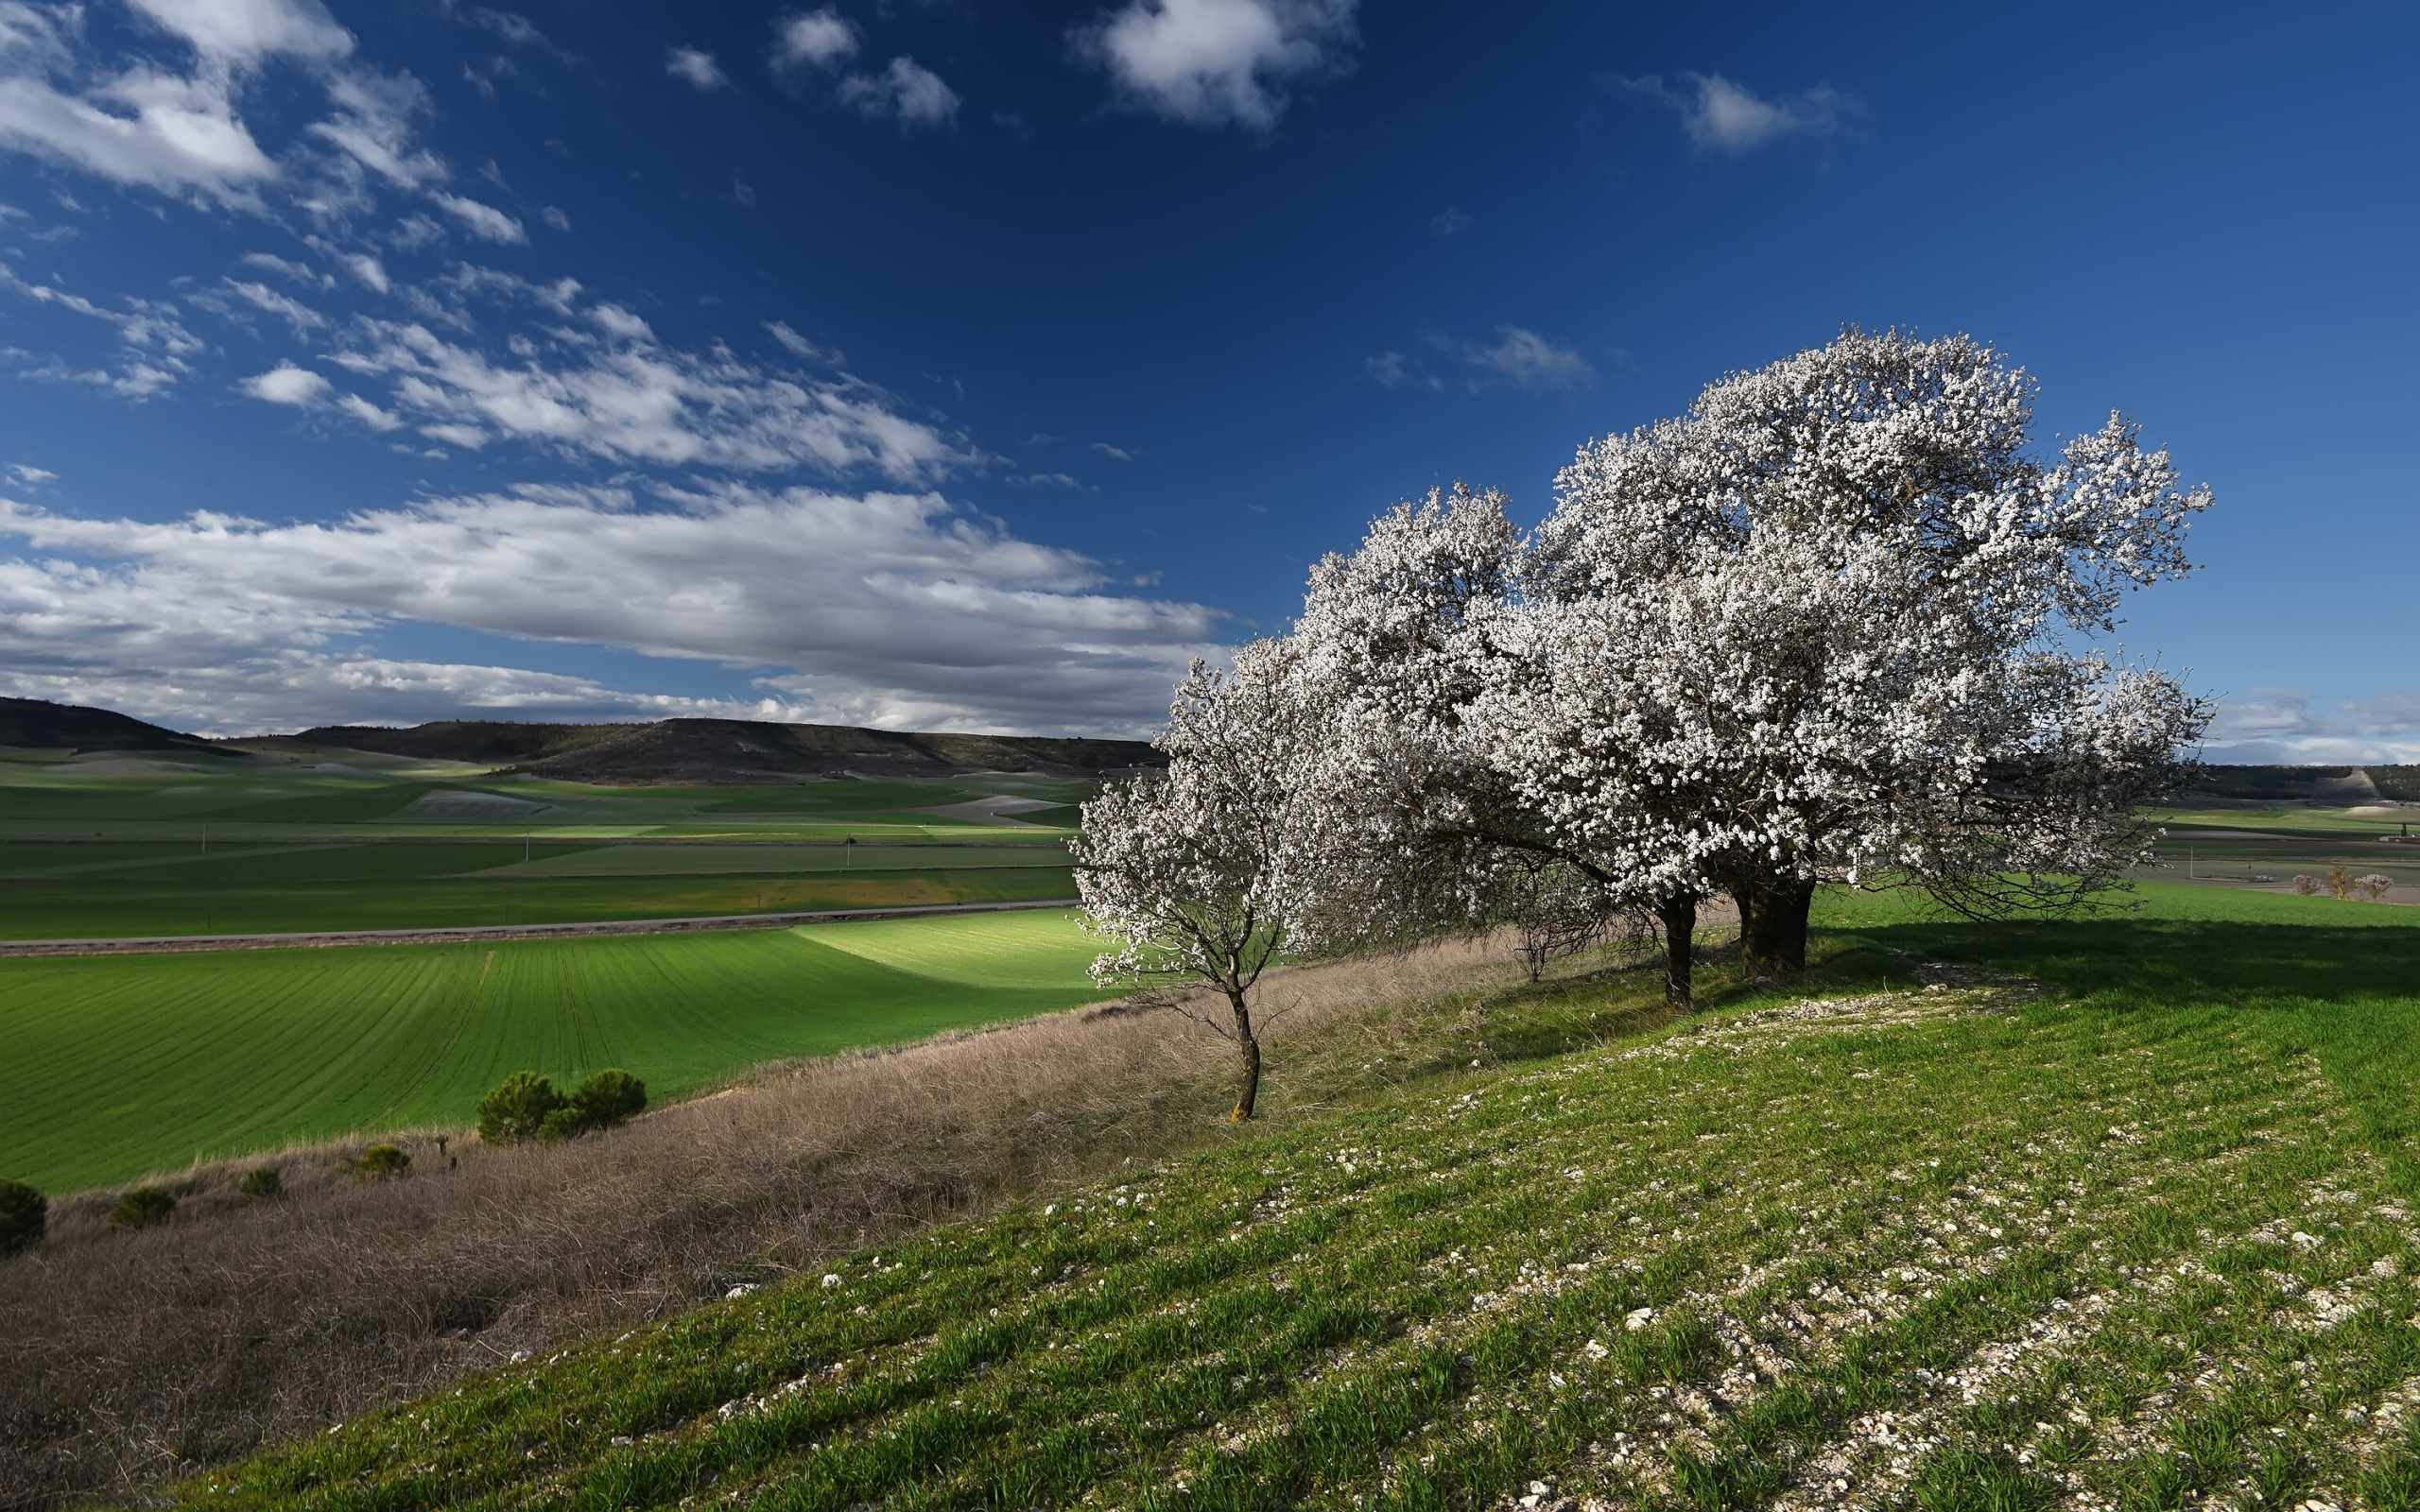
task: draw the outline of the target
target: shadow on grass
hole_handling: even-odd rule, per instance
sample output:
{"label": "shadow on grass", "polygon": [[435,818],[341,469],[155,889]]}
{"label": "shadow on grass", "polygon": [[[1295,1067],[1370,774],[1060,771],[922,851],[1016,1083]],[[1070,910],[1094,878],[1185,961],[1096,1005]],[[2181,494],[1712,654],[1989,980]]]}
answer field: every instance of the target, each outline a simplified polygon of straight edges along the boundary
{"label": "shadow on grass", "polygon": [[1959,921],[1907,922],[1856,927],[1840,939],[1844,945],[1857,940],[1905,958],[1959,962],[2031,977],[2061,996],[2081,997],[2116,992],[2172,1003],[2246,1003],[2259,998],[2342,999],[2420,995],[2420,935],[2401,930],[2221,921],[2089,919],[1979,924]]}

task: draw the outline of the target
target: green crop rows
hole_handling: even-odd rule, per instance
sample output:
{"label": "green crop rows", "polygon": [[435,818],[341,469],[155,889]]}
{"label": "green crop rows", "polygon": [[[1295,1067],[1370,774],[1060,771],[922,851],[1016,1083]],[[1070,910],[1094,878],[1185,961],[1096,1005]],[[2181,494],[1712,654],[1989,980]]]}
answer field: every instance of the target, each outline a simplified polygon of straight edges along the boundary
{"label": "green crop rows", "polygon": [[0,1172],[59,1192],[115,1180],[193,1160],[360,1130],[466,1123],[478,1095],[515,1069],[572,1077],[610,1065],[633,1070],[662,1101],[761,1061],[921,1038],[942,1030],[1063,1008],[1099,996],[1083,975],[1098,948],[1063,911],[1046,911],[692,936],[0,960],[0,1058],[11,1084],[0,1106]]}
{"label": "green crop rows", "polygon": [[[2420,1505],[2420,1255],[2410,1090],[2420,1064],[2410,910],[2158,888],[2136,917],[1991,930],[1927,919],[1897,899],[1833,901],[1818,979],[1644,1038],[1414,1082],[1371,1102],[843,1263],[784,1286],[481,1377],[182,1486],[186,1504],[213,1507],[838,1507],[1478,1508],[1544,1490],[1599,1505],[1708,1508],[1821,1503],[1923,1507]],[[1643,971],[1514,1005],[1582,1022],[1653,991]],[[1918,961],[2026,970],[2049,989],[1914,982]]]}

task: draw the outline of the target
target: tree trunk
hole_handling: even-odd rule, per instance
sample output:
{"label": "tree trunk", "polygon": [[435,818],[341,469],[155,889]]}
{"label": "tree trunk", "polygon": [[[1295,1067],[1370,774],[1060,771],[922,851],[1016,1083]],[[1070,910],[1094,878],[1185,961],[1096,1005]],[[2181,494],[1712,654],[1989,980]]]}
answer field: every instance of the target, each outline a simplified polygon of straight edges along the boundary
{"label": "tree trunk", "polygon": [[1806,970],[1807,922],[1814,884],[1798,878],[1759,878],[1736,884],[1731,889],[1740,910],[1743,968],[1752,979],[1770,980],[1795,976]]}
{"label": "tree trunk", "polygon": [[1693,940],[1699,900],[1695,894],[1683,894],[1661,901],[1656,908],[1666,939],[1666,973],[1665,995],[1668,1005],[1685,1009],[1692,1006]]}
{"label": "tree trunk", "polygon": [[1239,1124],[1250,1120],[1253,1115],[1262,1066],[1261,1051],[1254,1034],[1245,994],[1241,988],[1231,987],[1227,988],[1235,1024],[1235,1038],[1240,1059],[1240,1076],[1237,1101],[1231,1114],[1231,1122]]}

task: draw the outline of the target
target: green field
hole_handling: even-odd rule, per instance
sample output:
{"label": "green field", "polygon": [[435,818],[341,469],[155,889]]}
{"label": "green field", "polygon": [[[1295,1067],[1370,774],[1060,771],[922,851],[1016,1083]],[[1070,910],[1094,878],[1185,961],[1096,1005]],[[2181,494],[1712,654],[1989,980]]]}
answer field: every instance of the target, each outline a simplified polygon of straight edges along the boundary
{"label": "green field", "polygon": [[[825,1267],[825,1272],[477,1378],[180,1487],[185,1504],[213,1507],[845,1507],[1434,1508],[1558,1504],[1678,1509],[1831,1504],[1911,1508],[2420,1506],[2420,1179],[2412,1089],[2420,1074],[2420,910],[2153,886],[2132,916],[1994,928],[1935,919],[1900,898],[1827,897],[1814,977],[1784,993],[1716,988],[1723,1006],[1664,1030],[1596,1040],[1599,1026],[1654,1003],[1649,971],[1547,985],[1440,1018],[1530,1054],[1486,1068],[1432,1057],[1429,1073],[1340,1108]],[[1914,984],[1927,961],[2026,973],[2048,989],[1941,983]]]}
{"label": "green field", "polygon": [[1098,948],[1064,911],[1039,911],[761,931],[516,942],[0,960],[0,1060],[10,1085],[0,1104],[0,1172],[57,1192],[102,1184],[195,1160],[369,1129],[467,1123],[478,1096],[510,1072],[529,1068],[568,1079],[612,1065],[642,1075],[655,1100],[678,1097],[759,1061],[919,1039],[936,1032],[1063,1008],[1099,997],[1083,973]]}
{"label": "green field", "polygon": [[343,761],[274,743],[220,757],[67,758],[58,753],[0,751],[0,939],[497,925],[960,902],[1048,900],[1074,895],[1063,842],[1088,782],[1020,774],[977,774],[951,779],[819,780],[787,786],[613,788],[493,776],[474,768],[353,755]]}

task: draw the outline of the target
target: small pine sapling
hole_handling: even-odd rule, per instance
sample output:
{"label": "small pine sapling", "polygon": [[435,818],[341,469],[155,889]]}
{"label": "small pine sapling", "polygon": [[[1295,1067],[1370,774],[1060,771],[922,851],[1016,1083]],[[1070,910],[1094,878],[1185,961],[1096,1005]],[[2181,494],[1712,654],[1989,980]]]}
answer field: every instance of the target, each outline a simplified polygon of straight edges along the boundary
{"label": "small pine sapling", "polygon": [[538,1137],[548,1116],[566,1106],[547,1078],[526,1071],[514,1073],[480,1101],[477,1109],[477,1125],[482,1142],[492,1145],[518,1143]]}
{"label": "small pine sapling", "polygon": [[14,1179],[0,1179],[0,1256],[13,1255],[40,1242],[45,1232],[48,1202],[45,1195],[28,1183]]}
{"label": "small pine sapling", "polygon": [[642,1080],[620,1069],[611,1068],[597,1072],[584,1080],[573,1095],[572,1102],[590,1125],[608,1127],[638,1115],[646,1107],[645,1086]]}
{"label": "small pine sapling", "polygon": [[394,1143],[383,1143],[367,1146],[354,1164],[356,1179],[365,1182],[385,1180],[404,1174],[411,1164],[409,1154]]}
{"label": "small pine sapling", "polygon": [[148,1227],[166,1222],[177,1204],[176,1196],[165,1188],[155,1186],[139,1186],[126,1190],[110,1213],[107,1221],[114,1227],[132,1228]]}

